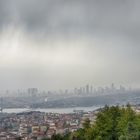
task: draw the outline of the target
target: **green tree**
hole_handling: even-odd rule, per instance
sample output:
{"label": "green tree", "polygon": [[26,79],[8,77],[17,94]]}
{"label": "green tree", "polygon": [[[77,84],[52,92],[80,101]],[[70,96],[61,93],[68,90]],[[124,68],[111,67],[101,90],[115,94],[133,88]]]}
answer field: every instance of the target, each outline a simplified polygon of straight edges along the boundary
{"label": "green tree", "polygon": [[96,115],[96,119],[93,125],[90,124],[90,120],[88,119],[87,118],[83,124],[83,128],[82,128],[77,131],[72,133],[65,136],[59,135],[55,135],[50,139],[53,140],[140,140],[140,115],[137,115],[133,110],[130,105],[129,103],[126,107],[112,106],[111,107],[107,106],[106,106],[99,111]]}

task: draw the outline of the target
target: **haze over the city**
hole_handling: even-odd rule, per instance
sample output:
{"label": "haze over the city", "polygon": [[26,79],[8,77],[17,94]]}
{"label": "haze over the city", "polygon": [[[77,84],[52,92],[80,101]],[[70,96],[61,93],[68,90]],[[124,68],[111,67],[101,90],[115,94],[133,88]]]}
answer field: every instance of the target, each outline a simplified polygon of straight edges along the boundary
{"label": "haze over the city", "polygon": [[118,85],[122,84],[128,86],[139,88],[140,82],[140,37],[140,17],[139,13],[140,1],[133,0],[105,0],[36,0],[1,0],[0,3],[0,90],[9,89],[13,89],[33,87],[52,90],[59,89],[71,88],[84,85],[88,83],[92,83],[96,86],[110,85],[112,82]]}

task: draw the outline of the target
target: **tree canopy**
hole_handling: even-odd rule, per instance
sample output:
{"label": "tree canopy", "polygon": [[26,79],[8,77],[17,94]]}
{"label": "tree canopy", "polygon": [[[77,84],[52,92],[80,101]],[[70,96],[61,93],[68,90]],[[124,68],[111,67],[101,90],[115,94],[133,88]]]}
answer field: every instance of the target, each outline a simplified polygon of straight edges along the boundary
{"label": "tree canopy", "polygon": [[140,140],[140,115],[135,113],[132,109],[130,105],[129,104],[125,107],[114,106],[110,106],[112,107],[106,106],[99,111],[96,115],[97,117],[95,122],[91,125],[89,119],[86,119],[84,123],[83,124],[83,128],[82,128],[77,131],[67,135],[67,136],[56,135],[51,138],[51,140]]}

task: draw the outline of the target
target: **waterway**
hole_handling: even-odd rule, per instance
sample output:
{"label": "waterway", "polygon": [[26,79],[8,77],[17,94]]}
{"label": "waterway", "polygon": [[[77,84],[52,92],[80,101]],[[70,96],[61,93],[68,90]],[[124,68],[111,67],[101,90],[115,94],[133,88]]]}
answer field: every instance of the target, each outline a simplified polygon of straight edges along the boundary
{"label": "waterway", "polygon": [[99,108],[101,108],[101,106],[93,106],[91,107],[78,107],[64,108],[43,108],[45,109],[39,108],[35,109],[27,108],[11,108],[3,109],[3,113],[20,113],[24,112],[37,111],[49,113],[73,113],[75,109],[76,110],[81,110],[86,112],[90,111],[94,111]]}

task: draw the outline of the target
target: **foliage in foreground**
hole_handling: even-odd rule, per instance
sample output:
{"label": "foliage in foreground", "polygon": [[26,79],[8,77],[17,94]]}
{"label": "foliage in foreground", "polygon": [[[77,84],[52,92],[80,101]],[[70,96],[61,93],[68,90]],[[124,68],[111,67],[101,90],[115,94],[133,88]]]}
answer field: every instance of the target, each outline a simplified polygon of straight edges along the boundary
{"label": "foliage in foreground", "polygon": [[[131,108],[130,105],[127,105],[127,107],[122,107],[114,106],[110,107],[106,106],[98,113],[97,112],[97,117],[95,123],[92,125],[90,125],[90,121],[87,119],[83,125],[83,129],[79,129],[79,130],[73,133],[66,136],[56,135],[51,138],[51,140],[140,140],[140,115],[136,114]],[[46,140],[48,139],[43,139]]]}

